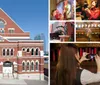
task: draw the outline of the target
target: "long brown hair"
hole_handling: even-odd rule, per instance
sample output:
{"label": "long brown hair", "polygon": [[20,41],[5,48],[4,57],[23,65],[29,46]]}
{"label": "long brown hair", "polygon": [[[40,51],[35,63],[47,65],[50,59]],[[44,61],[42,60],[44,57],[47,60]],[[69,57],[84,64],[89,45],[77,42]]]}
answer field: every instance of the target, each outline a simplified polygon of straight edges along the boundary
{"label": "long brown hair", "polygon": [[65,45],[67,44],[62,44],[61,46],[60,55],[58,59],[57,69],[56,76],[56,84],[59,85],[75,85],[76,72],[77,68],[76,70],[78,63],[77,65],[77,61],[75,57],[75,53],[77,52],[77,47],[73,44],[69,44]]}

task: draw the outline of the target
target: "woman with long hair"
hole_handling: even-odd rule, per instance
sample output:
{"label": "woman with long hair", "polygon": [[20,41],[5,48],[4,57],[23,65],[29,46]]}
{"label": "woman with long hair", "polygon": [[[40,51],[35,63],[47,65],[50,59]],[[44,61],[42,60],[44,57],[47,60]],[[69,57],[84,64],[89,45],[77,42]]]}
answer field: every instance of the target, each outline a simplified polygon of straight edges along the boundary
{"label": "woman with long hair", "polygon": [[83,57],[82,56],[81,60],[79,54],[77,50],[77,46],[74,44],[62,44],[61,47],[60,55],[58,61],[57,67],[56,78],[56,85],[84,85],[96,82],[100,82],[100,58],[97,54],[95,57],[95,58],[97,65],[97,73],[95,74],[85,69],[80,68],[79,65],[79,64],[85,60],[89,60],[84,56],[88,55],[88,53],[85,53]]}
{"label": "woman with long hair", "polygon": [[99,20],[100,18],[100,10],[97,6],[97,4],[96,0],[92,0],[91,3],[91,7],[90,8],[86,8],[85,10],[87,14],[88,19],[91,20]]}

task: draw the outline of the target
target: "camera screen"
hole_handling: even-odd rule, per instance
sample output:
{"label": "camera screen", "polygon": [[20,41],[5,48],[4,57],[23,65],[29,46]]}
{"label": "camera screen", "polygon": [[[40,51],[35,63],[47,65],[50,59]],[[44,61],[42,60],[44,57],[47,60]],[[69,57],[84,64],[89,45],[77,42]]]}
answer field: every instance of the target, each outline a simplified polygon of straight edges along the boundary
{"label": "camera screen", "polygon": [[95,54],[88,54],[86,57],[86,58],[91,59],[93,59],[95,56]]}

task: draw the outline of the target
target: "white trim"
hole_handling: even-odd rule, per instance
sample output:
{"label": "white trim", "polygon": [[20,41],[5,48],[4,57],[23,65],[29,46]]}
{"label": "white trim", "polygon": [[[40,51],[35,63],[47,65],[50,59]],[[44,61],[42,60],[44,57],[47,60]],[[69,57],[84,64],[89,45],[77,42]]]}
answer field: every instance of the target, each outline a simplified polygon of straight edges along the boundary
{"label": "white trim", "polygon": [[34,70],[37,72],[39,72],[39,70]]}
{"label": "white trim", "polygon": [[21,28],[19,29],[22,30],[24,32],[20,26],[8,15],[5,11],[0,8],[0,10],[4,12],[13,23],[14,21],[14,25],[15,24],[19,27],[17,28]]}
{"label": "white trim", "polygon": [[30,72],[30,70],[25,71],[28,72]]}
{"label": "white trim", "polygon": [[18,37],[11,37],[13,36],[10,37],[2,36],[6,39],[30,39],[30,37],[20,37],[22,36]]}
{"label": "white trim", "polygon": [[0,62],[0,65],[3,65],[3,62]]}
{"label": "white trim", "polygon": [[27,72],[24,70],[22,70],[22,72]]}
{"label": "white trim", "polygon": [[[30,60],[30,58],[35,59],[40,58],[38,59],[42,59],[43,58],[44,60],[44,57],[40,57],[40,56],[35,57],[31,56],[32,57],[26,56],[20,57],[23,59],[29,58]],[[16,58],[16,57],[15,56],[15,58]]]}
{"label": "white trim", "polygon": [[30,65],[30,61],[28,60],[26,61],[29,62]]}
{"label": "white trim", "polygon": [[15,28],[8,28],[8,30],[15,30]]}
{"label": "white trim", "polygon": [[[33,46],[31,45],[38,46],[43,46],[42,43],[19,43],[20,46]],[[11,47],[12,45],[13,47],[17,46],[17,43],[2,43],[4,42],[0,43],[1,48],[3,45],[3,47],[7,46]]]}
{"label": "white trim", "polygon": [[26,61],[24,60],[23,60],[22,63]]}
{"label": "white trim", "polygon": [[18,64],[14,61],[13,64],[16,65]]}
{"label": "white trim", "polygon": [[[0,17],[0,19],[4,21],[4,25],[7,25],[6,19],[5,21],[4,19]],[[0,7],[0,9],[1,9],[1,8]]]}
{"label": "white trim", "polygon": [[36,72],[33,70],[29,71],[32,72]]}
{"label": "white trim", "polygon": [[[22,63],[17,64],[22,66]],[[44,63],[41,64],[44,65]],[[39,65],[41,65],[40,63]],[[26,65],[26,62],[25,63]],[[35,66],[35,63],[34,64]]]}

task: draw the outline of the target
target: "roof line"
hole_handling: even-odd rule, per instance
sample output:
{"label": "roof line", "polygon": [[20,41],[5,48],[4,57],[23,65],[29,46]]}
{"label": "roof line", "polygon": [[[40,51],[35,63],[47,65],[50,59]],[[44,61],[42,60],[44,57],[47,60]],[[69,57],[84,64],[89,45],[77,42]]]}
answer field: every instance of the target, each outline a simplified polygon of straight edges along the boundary
{"label": "roof line", "polygon": [[24,33],[24,30],[12,19],[1,7],[0,9],[12,20]]}

